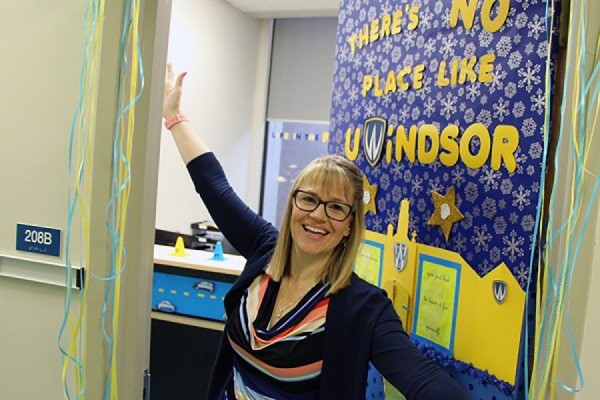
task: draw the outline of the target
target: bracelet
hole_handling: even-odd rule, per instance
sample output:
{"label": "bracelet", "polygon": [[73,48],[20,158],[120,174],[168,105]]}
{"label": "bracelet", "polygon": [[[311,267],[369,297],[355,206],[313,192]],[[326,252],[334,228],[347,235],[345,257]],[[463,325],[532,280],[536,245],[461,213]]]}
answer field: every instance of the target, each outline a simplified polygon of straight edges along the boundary
{"label": "bracelet", "polygon": [[165,119],[164,126],[168,129],[170,130],[173,126],[181,122],[188,121],[188,119],[186,115],[182,113],[177,113],[172,115]]}

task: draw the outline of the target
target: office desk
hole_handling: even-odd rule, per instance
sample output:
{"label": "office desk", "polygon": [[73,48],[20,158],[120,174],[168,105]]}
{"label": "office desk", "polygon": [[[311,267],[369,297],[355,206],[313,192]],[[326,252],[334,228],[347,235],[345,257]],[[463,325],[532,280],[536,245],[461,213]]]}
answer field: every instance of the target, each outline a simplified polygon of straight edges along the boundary
{"label": "office desk", "polygon": [[[223,321],[178,314],[176,308],[174,313],[152,311],[151,352],[151,400],[174,400],[203,399],[224,327]],[[174,274],[176,278],[189,277],[202,281],[221,280],[231,283],[241,272],[246,261],[242,256],[225,255],[225,261],[216,261],[212,259],[214,253],[197,250],[185,250],[189,255],[182,257],[172,255],[174,248],[156,245],[154,250],[155,282],[157,274]],[[190,286],[189,290],[172,289],[165,286],[163,293],[167,292],[175,304],[183,299],[189,303],[193,299],[200,301],[199,295],[203,294],[202,300],[207,301],[213,296],[212,302],[222,301],[222,293],[217,297],[214,292],[196,291]],[[153,284],[153,297],[158,289]],[[156,301],[154,297],[152,307],[156,308]],[[169,293],[173,290],[177,293]]]}

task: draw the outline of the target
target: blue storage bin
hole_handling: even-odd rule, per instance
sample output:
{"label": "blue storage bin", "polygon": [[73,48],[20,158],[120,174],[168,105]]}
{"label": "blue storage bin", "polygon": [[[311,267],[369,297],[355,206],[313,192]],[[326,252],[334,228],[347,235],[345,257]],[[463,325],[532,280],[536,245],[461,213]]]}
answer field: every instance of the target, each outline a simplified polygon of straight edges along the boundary
{"label": "blue storage bin", "polygon": [[220,321],[225,321],[225,313],[223,299],[237,277],[229,275],[171,267],[159,265],[155,265],[153,277],[152,310]]}

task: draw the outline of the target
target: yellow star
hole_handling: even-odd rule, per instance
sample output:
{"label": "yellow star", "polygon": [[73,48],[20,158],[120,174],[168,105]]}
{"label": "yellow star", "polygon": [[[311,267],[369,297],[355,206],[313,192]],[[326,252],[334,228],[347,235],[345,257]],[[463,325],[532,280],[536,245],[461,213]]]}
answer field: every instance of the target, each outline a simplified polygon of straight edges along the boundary
{"label": "yellow star", "polygon": [[464,218],[463,214],[458,209],[455,205],[455,190],[453,185],[444,196],[432,190],[432,197],[435,209],[428,222],[429,225],[440,225],[443,231],[447,242],[448,241],[451,229],[454,223]]}
{"label": "yellow star", "polygon": [[375,199],[378,187],[369,183],[367,178],[363,174],[363,197],[364,208],[363,210],[365,215],[369,211],[373,214],[377,214]]}

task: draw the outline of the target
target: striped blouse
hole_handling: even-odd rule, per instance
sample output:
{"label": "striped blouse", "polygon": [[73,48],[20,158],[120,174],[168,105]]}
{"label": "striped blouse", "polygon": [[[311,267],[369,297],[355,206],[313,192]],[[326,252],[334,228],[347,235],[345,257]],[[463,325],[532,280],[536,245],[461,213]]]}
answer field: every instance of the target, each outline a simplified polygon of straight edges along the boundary
{"label": "striped blouse", "polygon": [[302,400],[317,399],[323,355],[324,334],[325,322],[329,299],[325,297],[329,285],[317,284],[300,300],[298,304],[278,321],[273,327],[269,328],[269,324],[281,283],[270,280],[270,275],[262,274],[255,279],[242,298],[239,307],[231,314],[226,333],[233,350],[233,378],[226,397],[230,400],[254,400],[279,399]]}

